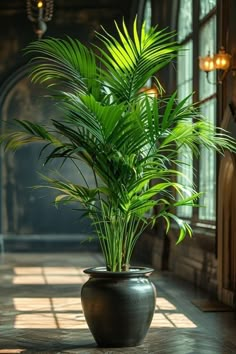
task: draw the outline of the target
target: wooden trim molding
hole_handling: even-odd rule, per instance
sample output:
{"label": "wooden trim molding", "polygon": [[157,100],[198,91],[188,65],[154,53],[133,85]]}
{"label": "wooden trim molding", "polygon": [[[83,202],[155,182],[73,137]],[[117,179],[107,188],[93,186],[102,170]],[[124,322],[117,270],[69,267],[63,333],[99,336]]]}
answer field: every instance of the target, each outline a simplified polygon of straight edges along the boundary
{"label": "wooden trim molding", "polygon": [[[234,306],[234,301],[236,294],[236,256],[235,258],[236,250],[236,219],[235,215],[236,205],[236,157],[233,153],[226,151],[224,156],[223,156],[220,161],[218,191],[218,207],[217,230],[218,240],[217,244],[218,262],[218,270],[217,274],[218,282],[218,299],[231,306]],[[222,126],[227,129],[232,122],[230,110],[227,109],[224,116]]]}

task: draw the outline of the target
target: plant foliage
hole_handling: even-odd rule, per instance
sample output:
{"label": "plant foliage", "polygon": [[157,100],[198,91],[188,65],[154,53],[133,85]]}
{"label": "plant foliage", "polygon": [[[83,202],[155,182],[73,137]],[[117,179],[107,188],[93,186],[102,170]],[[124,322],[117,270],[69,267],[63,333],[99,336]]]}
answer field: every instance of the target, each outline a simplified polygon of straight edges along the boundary
{"label": "plant foliage", "polygon": [[[192,233],[190,225],[177,217],[174,210],[179,205],[197,206],[199,193],[189,186],[187,179],[179,170],[178,151],[185,145],[198,157],[202,146],[223,153],[224,149],[236,150],[234,141],[221,129],[217,129],[204,119],[193,104],[189,104],[189,97],[178,102],[176,92],[169,97],[151,97],[140,91],[152,77],[160,93],[162,89],[154,75],[173,60],[180,48],[173,38],[175,34],[155,28],[146,31],[145,23],[139,32],[136,19],[130,35],[124,22],[120,27],[115,23],[117,34],[116,38],[104,30],[96,35],[101,45],[93,50],[86,47],[76,39],[45,39],[31,43],[26,50],[33,57],[31,61],[33,82],[47,85],[49,93],[61,110],[63,118],[51,120],[49,125],[45,126],[24,120],[17,120],[18,129],[1,135],[1,139],[7,149],[16,149],[25,144],[42,141],[45,145],[43,149],[51,147],[44,163],[57,158],[73,160],[78,168],[78,185],[64,178],[56,179],[45,177],[46,186],[59,192],[55,202],[62,203],[79,202],[93,222],[105,259],[107,269],[111,271],[121,271],[128,270],[133,250],[138,239],[146,227],[156,224],[159,218],[165,218],[167,233],[172,222],[178,223],[179,231],[179,242]],[[95,186],[89,186],[84,175],[84,183],[79,182],[81,173],[80,164],[81,160],[88,165],[94,176]],[[158,212],[145,217],[156,206]],[[183,183],[178,183],[178,176],[182,176]]]}

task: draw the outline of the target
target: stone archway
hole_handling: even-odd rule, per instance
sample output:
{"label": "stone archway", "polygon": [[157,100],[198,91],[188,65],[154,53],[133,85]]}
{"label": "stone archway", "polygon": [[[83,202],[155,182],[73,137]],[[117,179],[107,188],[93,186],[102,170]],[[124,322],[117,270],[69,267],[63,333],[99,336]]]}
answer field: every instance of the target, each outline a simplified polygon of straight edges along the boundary
{"label": "stone archway", "polygon": [[[73,213],[71,206],[62,206],[57,210],[53,204],[53,200],[55,195],[53,191],[45,190],[36,191],[29,187],[43,183],[39,173],[52,176],[55,170],[59,169],[61,161],[51,163],[48,167],[43,165],[44,160],[39,158],[40,148],[40,144],[36,144],[25,147],[13,154],[12,153],[6,154],[2,149],[1,170],[1,230],[4,235],[13,235],[17,234],[21,235],[62,234],[87,234],[91,232],[90,222],[85,219],[80,219],[82,212],[77,211]],[[12,123],[13,119],[27,119],[36,122],[45,122],[53,116],[56,120],[60,114],[56,109],[51,100],[43,98],[45,94],[44,90],[40,87],[36,85],[32,85],[28,77],[29,66],[22,66],[9,76],[1,89],[0,112],[2,120]],[[78,177],[78,172],[72,164],[68,160],[60,171],[65,177],[75,182]],[[88,180],[93,175],[88,172]],[[74,206],[79,209],[81,206]]]}

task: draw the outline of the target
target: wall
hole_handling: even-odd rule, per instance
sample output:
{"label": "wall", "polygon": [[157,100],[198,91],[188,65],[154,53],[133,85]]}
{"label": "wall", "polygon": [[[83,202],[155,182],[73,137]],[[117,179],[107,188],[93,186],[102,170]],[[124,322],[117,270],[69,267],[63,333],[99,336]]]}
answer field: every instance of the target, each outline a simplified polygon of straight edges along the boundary
{"label": "wall", "polygon": [[[80,213],[73,212],[69,207],[62,207],[57,210],[52,203],[54,194],[44,191],[36,192],[28,188],[40,183],[38,172],[47,173],[43,165],[43,161],[38,159],[40,148],[37,146],[25,148],[13,155],[2,153],[1,170],[1,230],[5,235],[78,234],[91,233],[90,221],[79,219]],[[1,54],[0,61],[0,107],[1,119],[11,123],[15,118],[26,119],[32,119],[39,122],[46,121],[53,116],[58,115],[51,103],[41,98],[45,92],[39,87],[30,83],[25,65],[28,60],[23,54],[23,49],[32,41],[36,39],[32,23],[27,19],[25,1],[15,0],[10,2],[6,0],[0,2],[0,50]],[[111,1],[105,0],[87,2],[71,0],[65,1],[55,1],[53,20],[48,23],[48,28],[45,36],[60,37],[70,36],[75,37],[88,45],[95,40],[95,30],[99,31],[101,23],[109,31],[114,28],[114,18],[119,22],[124,17],[129,24],[131,13],[134,9],[130,0]],[[65,165],[63,168],[66,175],[76,180],[76,173],[71,165]],[[50,165],[49,169],[53,170],[59,166]],[[87,177],[91,179],[91,173],[87,171]]]}

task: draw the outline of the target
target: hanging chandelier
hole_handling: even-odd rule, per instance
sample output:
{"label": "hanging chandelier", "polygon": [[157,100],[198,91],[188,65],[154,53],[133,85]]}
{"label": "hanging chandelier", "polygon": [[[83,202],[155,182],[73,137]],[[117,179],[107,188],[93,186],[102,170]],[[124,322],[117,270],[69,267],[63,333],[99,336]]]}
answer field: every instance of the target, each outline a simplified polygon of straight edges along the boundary
{"label": "hanging chandelier", "polygon": [[26,0],[27,14],[28,19],[33,23],[34,30],[37,35],[38,39],[42,38],[43,34],[46,32],[47,28],[46,22],[50,21],[52,19],[53,13],[53,0]]}

